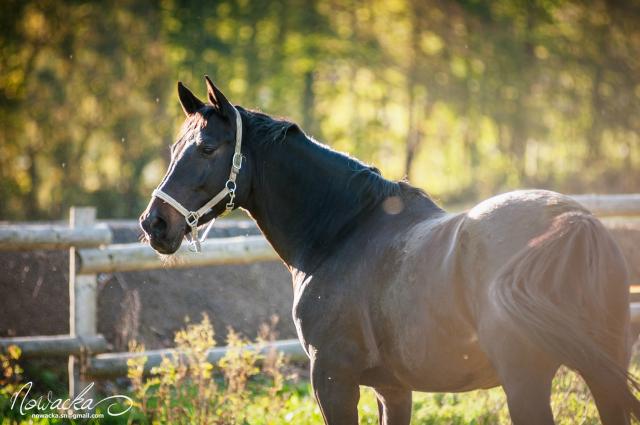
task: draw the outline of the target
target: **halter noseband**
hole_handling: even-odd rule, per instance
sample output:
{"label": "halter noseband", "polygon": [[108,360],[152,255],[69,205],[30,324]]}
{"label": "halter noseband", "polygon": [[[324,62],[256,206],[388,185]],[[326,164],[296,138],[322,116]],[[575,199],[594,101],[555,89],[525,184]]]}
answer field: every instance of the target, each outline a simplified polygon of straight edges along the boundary
{"label": "halter noseband", "polygon": [[236,188],[236,178],[241,169],[243,156],[241,152],[242,134],[242,122],[240,114],[234,106],[236,118],[236,128],[235,149],[233,154],[230,174],[223,189],[199,209],[195,211],[189,211],[179,202],[165,192],[158,188],[153,191],[152,196],[161,199],[169,204],[185,217],[186,223],[191,229],[191,239],[187,238],[189,242],[189,249],[194,252],[201,252],[201,244],[206,238],[216,218],[211,220],[202,236],[198,238],[198,222],[200,218],[211,210],[214,206],[218,204],[229,194],[229,200],[226,204],[224,214],[229,212],[234,209],[234,203]]}

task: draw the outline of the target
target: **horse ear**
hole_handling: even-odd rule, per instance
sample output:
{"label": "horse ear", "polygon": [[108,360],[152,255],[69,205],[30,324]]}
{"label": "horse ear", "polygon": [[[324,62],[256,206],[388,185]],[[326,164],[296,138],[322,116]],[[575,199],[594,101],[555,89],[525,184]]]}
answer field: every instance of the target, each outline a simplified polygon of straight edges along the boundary
{"label": "horse ear", "polygon": [[207,75],[205,75],[205,79],[207,87],[208,99],[209,101],[220,115],[228,117],[232,117],[233,107],[220,90],[218,89]]}
{"label": "horse ear", "polygon": [[195,96],[187,87],[182,84],[182,82],[178,82],[178,93],[182,108],[187,116],[192,114],[201,109],[205,104]]}

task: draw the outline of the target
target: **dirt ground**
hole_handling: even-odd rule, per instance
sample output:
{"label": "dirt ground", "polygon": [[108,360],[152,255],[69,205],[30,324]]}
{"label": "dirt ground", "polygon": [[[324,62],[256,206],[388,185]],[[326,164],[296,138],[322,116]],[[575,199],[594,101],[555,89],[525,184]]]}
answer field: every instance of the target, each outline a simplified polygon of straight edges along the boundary
{"label": "dirt ground", "polygon": [[[223,266],[181,270],[159,270],[140,272],[127,272],[98,275],[98,331],[104,335],[116,351],[126,350],[127,340],[134,339],[144,343],[147,348],[173,347],[173,333],[184,325],[185,317],[200,321],[203,313],[207,313],[215,326],[217,343],[223,343],[227,327],[231,327],[250,337],[254,337],[260,324],[269,321],[273,314],[280,318],[276,330],[281,338],[295,338],[295,330],[291,319],[292,291],[290,275],[281,262],[264,262],[245,266]],[[36,251],[32,252],[0,252],[0,336],[17,336],[62,334],[69,333],[68,299],[68,251]],[[211,237],[260,234],[253,224],[242,221],[221,224],[213,231]],[[135,242],[138,237],[137,225],[131,222],[108,222],[114,233],[114,243]]]}

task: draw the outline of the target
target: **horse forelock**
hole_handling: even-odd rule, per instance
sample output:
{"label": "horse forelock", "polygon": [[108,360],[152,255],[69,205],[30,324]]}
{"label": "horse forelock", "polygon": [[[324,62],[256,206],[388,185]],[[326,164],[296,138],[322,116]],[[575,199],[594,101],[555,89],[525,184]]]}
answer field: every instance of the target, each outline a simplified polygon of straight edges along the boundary
{"label": "horse forelock", "polygon": [[193,139],[195,133],[203,130],[207,125],[209,116],[205,111],[192,114],[186,118],[182,125],[178,134],[177,141]]}

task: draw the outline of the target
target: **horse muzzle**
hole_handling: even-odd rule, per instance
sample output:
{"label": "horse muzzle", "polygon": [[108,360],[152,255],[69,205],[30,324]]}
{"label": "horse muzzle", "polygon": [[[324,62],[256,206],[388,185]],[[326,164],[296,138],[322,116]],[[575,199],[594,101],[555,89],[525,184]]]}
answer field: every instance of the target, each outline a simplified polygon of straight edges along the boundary
{"label": "horse muzzle", "polygon": [[142,215],[139,222],[144,233],[152,248],[162,254],[170,255],[176,252],[180,246],[186,230],[184,222],[181,224],[175,223],[176,220],[166,217],[156,208],[151,208],[148,212]]}

